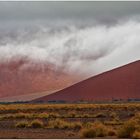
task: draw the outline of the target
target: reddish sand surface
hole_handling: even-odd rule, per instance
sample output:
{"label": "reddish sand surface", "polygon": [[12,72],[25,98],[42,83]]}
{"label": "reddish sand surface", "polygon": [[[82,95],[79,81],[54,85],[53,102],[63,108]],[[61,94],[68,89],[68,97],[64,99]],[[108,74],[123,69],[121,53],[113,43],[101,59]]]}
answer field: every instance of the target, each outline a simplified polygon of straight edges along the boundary
{"label": "reddish sand surface", "polygon": [[140,60],[126,65],[98,75],[73,85],[69,87],[57,92],[41,98],[39,98],[33,101],[50,101],[54,100],[57,101],[59,100],[70,101],[87,100],[92,101],[90,100],[97,101],[107,100],[118,99],[122,99],[139,98],[140,100]]}
{"label": "reddish sand surface", "polygon": [[56,90],[61,89],[65,87],[69,86],[74,83],[78,81],[78,78],[75,76],[69,75],[61,71],[57,70],[53,66],[46,64],[42,64],[40,63],[32,65],[28,67],[29,63],[27,60],[21,59],[15,59],[17,60],[12,60],[8,62],[2,63],[0,63],[0,98],[4,97],[8,97],[12,96],[29,94],[39,92]]}

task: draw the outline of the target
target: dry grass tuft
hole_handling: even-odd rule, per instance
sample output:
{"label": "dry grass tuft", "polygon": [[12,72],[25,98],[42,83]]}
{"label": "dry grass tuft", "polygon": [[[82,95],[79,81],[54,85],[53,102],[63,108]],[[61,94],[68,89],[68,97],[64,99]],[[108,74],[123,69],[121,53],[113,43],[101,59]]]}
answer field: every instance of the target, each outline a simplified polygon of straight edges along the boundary
{"label": "dry grass tuft", "polygon": [[20,121],[22,122],[18,122],[15,126],[15,127],[20,128],[27,128],[29,124],[27,121]]}
{"label": "dry grass tuft", "polygon": [[30,124],[29,127],[34,128],[43,128],[44,126],[43,122],[41,120],[35,119],[37,120],[33,120]]}
{"label": "dry grass tuft", "polygon": [[137,122],[134,120],[130,120],[126,122],[125,122],[123,126],[118,130],[118,137],[121,138],[132,138],[133,133],[134,133],[137,128]]}
{"label": "dry grass tuft", "polygon": [[80,122],[68,122],[61,119],[55,119],[57,120],[52,120],[48,122],[48,127],[51,128],[65,129],[78,129],[82,128],[82,123]]}
{"label": "dry grass tuft", "polygon": [[137,130],[133,133],[132,138],[136,139],[140,139],[140,131],[137,131]]}
{"label": "dry grass tuft", "polygon": [[96,136],[99,137],[103,137],[107,135],[108,131],[108,130],[105,125],[100,122],[95,122],[92,127],[96,130]]}
{"label": "dry grass tuft", "polygon": [[92,128],[85,128],[81,130],[80,133],[80,137],[83,138],[95,138],[96,136],[96,130]]}
{"label": "dry grass tuft", "polygon": [[108,134],[106,135],[111,136],[116,136],[117,134],[117,132],[112,128],[110,129],[108,129]]}
{"label": "dry grass tuft", "polygon": [[92,124],[86,126],[86,128],[82,129],[80,132],[81,137],[86,138],[102,137],[106,136],[108,133],[108,129],[104,126],[106,125],[104,125],[100,122],[96,122]]}

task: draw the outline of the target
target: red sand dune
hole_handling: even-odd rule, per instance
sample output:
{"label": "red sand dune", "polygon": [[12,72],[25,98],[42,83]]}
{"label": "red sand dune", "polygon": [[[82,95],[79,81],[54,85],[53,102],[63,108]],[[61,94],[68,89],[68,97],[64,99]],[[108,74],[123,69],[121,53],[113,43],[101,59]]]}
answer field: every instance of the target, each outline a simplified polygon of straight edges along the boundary
{"label": "red sand dune", "polygon": [[139,98],[140,100],[140,60],[135,62],[134,62],[107,72],[100,74],[78,83],[62,90],[44,97],[33,100],[36,101],[50,101],[54,100],[57,101],[59,100],[70,101],[87,100],[92,101],[90,100],[97,101],[107,100],[118,99]]}
{"label": "red sand dune", "polygon": [[31,67],[25,68],[26,64],[30,64],[29,63],[26,59],[17,59],[13,60],[3,63],[1,61],[0,66],[0,98],[4,97],[8,97],[12,96],[29,94],[39,92],[45,91],[49,91],[61,89],[70,85],[78,81],[78,78],[75,76],[69,75],[58,70],[54,70],[56,69],[54,67],[47,64],[41,64],[40,63],[29,66]]}

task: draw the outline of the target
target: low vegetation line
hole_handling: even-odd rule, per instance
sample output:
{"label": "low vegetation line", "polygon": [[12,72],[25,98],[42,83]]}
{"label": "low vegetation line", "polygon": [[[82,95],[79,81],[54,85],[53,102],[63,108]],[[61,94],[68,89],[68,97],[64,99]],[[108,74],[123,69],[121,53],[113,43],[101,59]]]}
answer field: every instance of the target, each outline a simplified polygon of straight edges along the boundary
{"label": "low vegetation line", "polygon": [[21,132],[25,130],[34,131],[38,131],[42,132],[43,131],[47,132],[47,131],[55,133],[55,131],[63,133],[64,132],[68,135],[72,136],[72,138],[140,138],[140,104],[129,104],[123,103],[125,104],[57,104],[54,105],[50,104],[29,104],[29,106],[26,104],[19,104],[19,106],[15,105],[16,104],[10,105],[0,105],[0,122],[0,126],[6,126],[6,129],[20,130]]}

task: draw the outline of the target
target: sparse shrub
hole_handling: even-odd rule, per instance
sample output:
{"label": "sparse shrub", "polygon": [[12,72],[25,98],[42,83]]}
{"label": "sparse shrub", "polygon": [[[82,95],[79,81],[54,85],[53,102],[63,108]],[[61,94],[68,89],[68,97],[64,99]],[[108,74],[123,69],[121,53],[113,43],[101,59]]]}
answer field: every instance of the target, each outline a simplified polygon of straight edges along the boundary
{"label": "sparse shrub", "polygon": [[77,129],[81,129],[82,127],[82,123],[80,122],[73,122],[69,124],[73,127],[71,128]]}
{"label": "sparse shrub", "polygon": [[103,137],[107,135],[108,130],[105,126],[105,125],[100,122],[95,122],[92,127],[93,128],[96,130],[96,136],[99,137]]}
{"label": "sparse shrub", "polygon": [[121,125],[125,122],[113,120],[111,121],[105,121],[104,124],[107,125]]}
{"label": "sparse shrub", "polygon": [[136,139],[140,139],[140,131],[137,131],[137,130],[133,133],[132,138]]}
{"label": "sparse shrub", "polygon": [[112,118],[116,117],[116,112],[110,112],[110,117]]}
{"label": "sparse shrub", "polygon": [[82,117],[85,118],[90,118],[92,116],[88,114],[83,114]]}
{"label": "sparse shrub", "polygon": [[80,133],[81,133],[81,137],[86,138],[102,137],[106,136],[108,132],[108,129],[104,126],[106,125],[104,125],[100,122],[96,122],[92,124],[89,124],[91,125],[86,128],[82,129]]}
{"label": "sparse shrub", "polygon": [[55,119],[57,120],[52,120],[48,122],[48,126],[51,128],[56,128],[65,129],[69,129],[67,128],[72,129],[78,129],[82,128],[82,123],[80,122],[69,122],[59,119]]}
{"label": "sparse shrub", "polygon": [[68,123],[66,121],[59,119],[55,119],[57,120],[52,120],[48,122],[48,126],[51,128],[67,128],[68,127]]}
{"label": "sparse shrub", "polygon": [[115,130],[113,129],[108,129],[108,136],[116,136],[117,134]]}
{"label": "sparse shrub", "polygon": [[116,112],[112,112],[111,111],[110,116],[114,121],[118,121],[119,119],[119,117]]}
{"label": "sparse shrub", "polygon": [[44,125],[42,121],[37,119],[38,120],[34,120],[30,123],[30,127],[35,128],[42,128]]}
{"label": "sparse shrub", "polygon": [[75,111],[72,111],[68,113],[68,116],[72,118],[75,118],[77,115]]}
{"label": "sparse shrub", "polygon": [[22,128],[27,128],[29,124],[27,121],[20,121],[22,122],[18,122],[15,126],[15,127]]}
{"label": "sparse shrub", "polygon": [[84,128],[91,128],[93,125],[93,123],[91,122],[87,122],[83,124]]}
{"label": "sparse shrub", "polygon": [[10,114],[5,114],[1,116],[1,119],[5,120],[3,119],[10,119],[8,118],[13,119],[14,117],[14,115]]}
{"label": "sparse shrub", "polygon": [[31,113],[30,112],[26,118],[31,119],[39,118],[39,114],[37,113],[32,113],[34,114]]}
{"label": "sparse shrub", "polygon": [[105,118],[106,116],[106,114],[102,113],[99,113],[95,114],[95,117],[98,118]]}
{"label": "sparse shrub", "polygon": [[57,113],[50,113],[49,116],[49,118],[59,118],[61,116]]}
{"label": "sparse shrub", "polygon": [[125,122],[123,126],[118,130],[118,137],[121,138],[132,138],[133,133],[134,133],[137,128],[137,122],[134,120],[130,120],[126,122]]}
{"label": "sparse shrub", "polygon": [[3,120],[4,119],[3,116],[0,116],[0,120]]}
{"label": "sparse shrub", "polygon": [[8,117],[11,118],[22,119],[26,118],[27,119],[37,118],[38,116],[38,114],[26,113],[25,113],[19,112],[21,113],[16,113]]}
{"label": "sparse shrub", "polygon": [[135,115],[135,113],[131,112],[129,112],[128,115],[130,117],[134,117]]}
{"label": "sparse shrub", "polygon": [[80,133],[81,138],[95,138],[96,136],[96,130],[92,128],[85,128],[81,130]]}
{"label": "sparse shrub", "polygon": [[70,137],[75,135],[75,133],[73,132],[67,132],[68,136]]}
{"label": "sparse shrub", "polygon": [[135,113],[134,117],[132,119],[136,121],[137,121],[138,124],[140,124],[140,113]]}
{"label": "sparse shrub", "polygon": [[29,115],[28,114],[22,113],[17,113],[13,115],[13,117],[18,119],[25,118]]}
{"label": "sparse shrub", "polygon": [[41,115],[40,113],[38,117],[41,118],[45,118],[43,119],[48,118],[49,118],[49,114],[45,113],[41,113]]}

